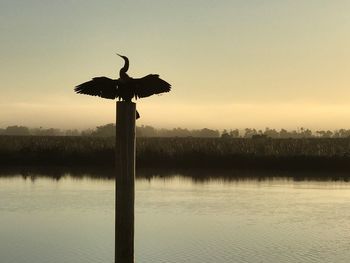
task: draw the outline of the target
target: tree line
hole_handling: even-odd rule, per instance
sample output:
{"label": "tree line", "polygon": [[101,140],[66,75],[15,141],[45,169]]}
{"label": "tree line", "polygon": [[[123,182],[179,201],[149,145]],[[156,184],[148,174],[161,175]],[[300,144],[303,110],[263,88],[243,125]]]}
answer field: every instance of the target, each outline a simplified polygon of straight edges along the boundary
{"label": "tree line", "polygon": [[[93,129],[86,129],[80,131],[76,129],[71,129],[65,130],[54,128],[29,128],[25,126],[21,126],[15,125],[4,128],[0,128],[0,135],[25,136],[87,136],[106,137],[115,136],[116,127],[113,123],[99,126]],[[142,125],[136,127],[136,133],[138,137],[210,137],[217,138],[221,136],[220,131],[206,128],[190,130],[181,128],[167,129],[157,129],[151,126],[146,126]]]}
{"label": "tree line", "polygon": [[291,130],[289,131],[283,128],[279,130],[267,128],[264,130],[259,130],[251,128],[247,128],[242,131],[238,130],[239,129],[227,130],[226,129],[221,133],[221,137],[226,138],[346,138],[350,137],[350,129],[341,129],[332,131],[330,130],[319,130],[313,131],[309,129],[303,127],[299,129],[295,130]]}
{"label": "tree line", "polygon": [[[289,131],[285,129],[276,130],[276,129],[265,128],[265,130],[259,130],[252,128],[247,128],[243,130],[235,129],[226,129],[222,131],[207,128],[199,129],[176,128],[170,129],[157,129],[148,125],[136,126],[136,133],[137,137],[188,137],[227,138],[343,138],[350,137],[350,129],[328,130],[318,130],[314,131],[304,128]],[[71,129],[65,130],[54,128],[29,128],[25,126],[9,126],[5,128],[0,128],[0,135],[39,136],[87,136],[106,137],[115,136],[115,125],[113,123],[95,127],[94,129],[87,129],[83,130]]]}

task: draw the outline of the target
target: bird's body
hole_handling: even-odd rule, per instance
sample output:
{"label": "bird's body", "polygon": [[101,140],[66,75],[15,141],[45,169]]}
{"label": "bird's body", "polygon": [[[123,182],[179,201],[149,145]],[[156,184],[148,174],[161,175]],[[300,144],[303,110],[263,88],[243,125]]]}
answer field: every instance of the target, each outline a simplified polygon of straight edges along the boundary
{"label": "bird's body", "polygon": [[112,79],[105,77],[96,77],[89,81],[81,84],[75,87],[75,92],[88,95],[97,96],[108,99],[117,99],[125,101],[130,101],[134,98],[136,99],[141,98],[148,97],[152,95],[171,91],[171,85],[165,81],[159,78],[159,75],[155,74],[150,74],[142,78],[133,78],[129,77],[127,73],[129,66],[129,61],[127,57],[119,55],[124,59],[125,63],[122,69],[120,69],[119,75],[119,79]]}

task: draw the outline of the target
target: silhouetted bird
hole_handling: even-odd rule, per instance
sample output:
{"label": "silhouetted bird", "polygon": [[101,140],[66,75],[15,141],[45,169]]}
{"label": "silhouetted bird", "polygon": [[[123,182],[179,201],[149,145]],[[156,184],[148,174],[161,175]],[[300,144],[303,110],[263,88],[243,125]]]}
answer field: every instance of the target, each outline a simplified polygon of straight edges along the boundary
{"label": "silhouetted bird", "polygon": [[[96,77],[89,81],[81,84],[75,87],[75,92],[80,94],[84,94],[88,95],[97,96],[108,99],[114,99],[118,98],[120,100],[127,101],[131,101],[135,96],[135,99],[141,98],[148,97],[152,95],[171,91],[171,85],[165,81],[159,78],[159,75],[155,74],[150,74],[142,78],[133,78],[129,77],[127,73],[129,66],[129,61],[127,57],[117,54],[124,59],[125,64],[120,70],[119,74],[120,78],[118,79],[112,79],[105,77]],[[139,116],[137,112],[138,118]]]}

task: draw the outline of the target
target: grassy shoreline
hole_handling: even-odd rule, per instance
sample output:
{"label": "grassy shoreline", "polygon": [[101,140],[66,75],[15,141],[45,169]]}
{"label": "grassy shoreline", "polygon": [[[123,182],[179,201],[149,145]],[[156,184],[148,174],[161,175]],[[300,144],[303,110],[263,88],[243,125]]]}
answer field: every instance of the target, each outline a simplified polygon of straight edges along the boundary
{"label": "grassy shoreline", "polygon": [[[350,138],[338,138],[278,139],[258,139],[230,138],[226,139],[218,138],[137,138],[137,167],[142,168],[152,167],[167,168],[197,168],[208,169],[213,168],[237,169],[288,170],[335,171],[350,171]],[[22,166],[91,166],[113,168],[115,159],[114,146],[114,138],[81,137],[21,136],[0,136],[0,166],[9,166],[13,165]]]}

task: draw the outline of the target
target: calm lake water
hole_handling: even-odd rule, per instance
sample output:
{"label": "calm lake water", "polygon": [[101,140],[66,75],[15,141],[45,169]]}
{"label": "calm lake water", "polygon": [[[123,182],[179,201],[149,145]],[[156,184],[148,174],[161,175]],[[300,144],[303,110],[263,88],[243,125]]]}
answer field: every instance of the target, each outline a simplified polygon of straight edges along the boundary
{"label": "calm lake water", "polygon": [[[148,179],[138,179],[136,185],[136,197],[135,256],[136,262],[162,262],[170,263],[187,262],[210,263],[233,262],[350,262],[350,183],[340,182],[296,181],[286,178],[259,180],[250,179],[233,181],[216,179],[200,182],[177,175],[165,178],[155,177]],[[18,176],[0,177],[0,263],[60,263],[113,262],[114,252],[114,181],[105,179],[75,178],[68,175],[57,180],[45,177],[25,178]]]}

